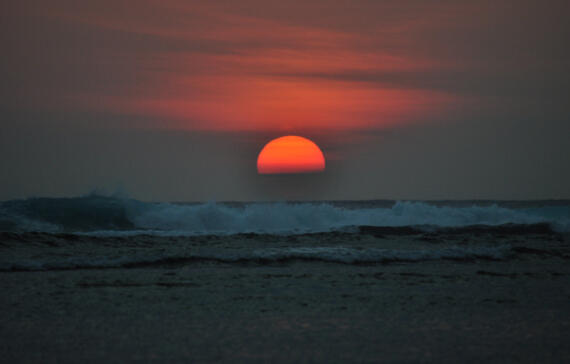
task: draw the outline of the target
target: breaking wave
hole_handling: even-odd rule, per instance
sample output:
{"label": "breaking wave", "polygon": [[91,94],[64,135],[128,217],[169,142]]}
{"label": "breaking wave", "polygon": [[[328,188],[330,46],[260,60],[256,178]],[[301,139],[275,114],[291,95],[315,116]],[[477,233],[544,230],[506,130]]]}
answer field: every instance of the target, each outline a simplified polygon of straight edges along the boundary
{"label": "breaking wave", "polygon": [[185,235],[254,233],[292,234],[340,230],[352,226],[387,226],[391,227],[414,226],[456,227],[476,225],[529,224],[547,223],[556,231],[570,231],[570,205],[562,205],[527,208],[509,208],[496,205],[483,206],[477,205],[462,207],[437,205],[424,202],[396,202],[390,207],[369,207],[349,208],[333,203],[247,203],[241,204],[207,203],[195,204],[151,203],[128,199],[92,195],[78,198],[35,198],[0,202],[0,231],[77,232],[104,236],[144,234],[169,235]]}

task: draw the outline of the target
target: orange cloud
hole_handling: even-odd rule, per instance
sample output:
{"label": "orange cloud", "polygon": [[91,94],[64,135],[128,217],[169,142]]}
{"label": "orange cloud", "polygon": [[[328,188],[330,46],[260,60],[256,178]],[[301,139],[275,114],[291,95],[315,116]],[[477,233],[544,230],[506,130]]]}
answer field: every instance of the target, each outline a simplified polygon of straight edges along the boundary
{"label": "orange cloud", "polygon": [[458,96],[441,89],[420,87],[411,83],[399,84],[388,79],[371,82],[342,75],[358,73],[367,81],[367,75],[403,73],[411,76],[450,67],[443,62],[425,57],[414,57],[382,47],[371,47],[384,37],[396,37],[413,23],[409,21],[400,24],[401,29],[391,24],[382,32],[365,33],[292,23],[277,19],[247,16],[227,8],[206,3],[143,1],[134,9],[131,2],[121,1],[110,8],[96,4],[77,6],[71,2],[59,1],[59,5],[40,3],[35,12],[45,14],[53,21],[79,27],[89,36],[78,46],[89,50],[90,56],[86,63],[104,76],[115,75],[129,79],[113,88],[114,78],[97,85],[98,78],[80,75],[87,80],[84,84],[45,100],[52,107],[57,107],[57,97],[61,107],[67,110],[75,108],[123,114],[153,116],[157,121],[157,126],[207,130],[274,130],[378,128],[434,116],[461,100]]}

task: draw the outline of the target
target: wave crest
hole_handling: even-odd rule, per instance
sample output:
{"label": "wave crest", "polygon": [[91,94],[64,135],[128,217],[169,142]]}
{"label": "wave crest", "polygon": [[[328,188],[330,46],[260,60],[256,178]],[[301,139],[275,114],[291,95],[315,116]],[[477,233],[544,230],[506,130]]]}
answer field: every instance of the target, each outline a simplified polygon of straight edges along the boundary
{"label": "wave crest", "polygon": [[349,226],[389,226],[393,227],[414,226],[457,227],[476,225],[529,224],[546,223],[558,231],[570,231],[570,206],[554,206],[522,209],[512,209],[495,205],[462,207],[438,206],[423,202],[396,202],[390,207],[347,208],[330,203],[260,203],[238,204],[210,203],[194,204],[148,203],[135,200],[96,196],[87,196],[76,198],[58,199],[40,198],[23,200],[7,201],[0,204],[0,231],[36,231],[57,232],[61,231],[84,232],[105,232],[109,234],[120,234],[127,232],[180,235],[255,233],[288,234],[329,231],[343,229]]}

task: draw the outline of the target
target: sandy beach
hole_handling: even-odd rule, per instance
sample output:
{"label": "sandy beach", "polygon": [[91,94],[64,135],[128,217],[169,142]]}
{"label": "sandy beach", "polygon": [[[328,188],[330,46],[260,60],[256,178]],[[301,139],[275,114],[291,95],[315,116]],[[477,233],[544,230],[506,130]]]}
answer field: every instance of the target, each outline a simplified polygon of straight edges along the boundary
{"label": "sandy beach", "polygon": [[[568,235],[527,234],[523,237],[493,235],[494,244],[509,244],[516,252],[507,259],[440,260],[375,264],[346,264],[316,261],[290,260],[267,262],[166,261],[130,267],[26,271],[5,271],[0,274],[0,286],[3,293],[0,302],[0,353],[4,362],[83,363],[118,362],[483,362],[562,362],[570,360],[570,347],[566,344],[570,333],[570,269],[568,265]],[[360,239],[372,243],[405,246],[417,244],[426,236],[383,236],[360,235]],[[27,256],[34,250],[14,249],[12,243],[5,243],[2,248],[14,255]],[[266,244],[265,238],[250,236],[250,244]],[[215,238],[231,246],[233,240],[243,237]],[[332,239],[328,245],[340,244],[344,238],[341,233],[336,242]],[[446,238],[459,241],[470,237],[460,235]],[[488,234],[470,239],[487,239]],[[67,250],[75,254],[68,243]]]}

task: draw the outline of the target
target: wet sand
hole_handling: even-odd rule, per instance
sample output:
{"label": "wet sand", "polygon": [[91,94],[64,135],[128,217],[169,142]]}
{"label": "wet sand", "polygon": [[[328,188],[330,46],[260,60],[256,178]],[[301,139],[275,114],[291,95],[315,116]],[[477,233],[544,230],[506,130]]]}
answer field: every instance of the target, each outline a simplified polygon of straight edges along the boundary
{"label": "wet sand", "polygon": [[[297,261],[275,262],[271,264],[233,264],[209,261],[155,264],[136,268],[82,269],[0,273],[0,356],[3,362],[83,363],[144,362],[481,362],[570,362],[570,267],[568,263],[568,246],[570,240],[566,234],[555,241],[541,241],[542,236],[529,236],[513,259],[471,261],[438,260],[419,263],[355,264]],[[535,246],[555,246],[555,250],[533,250]]]}

